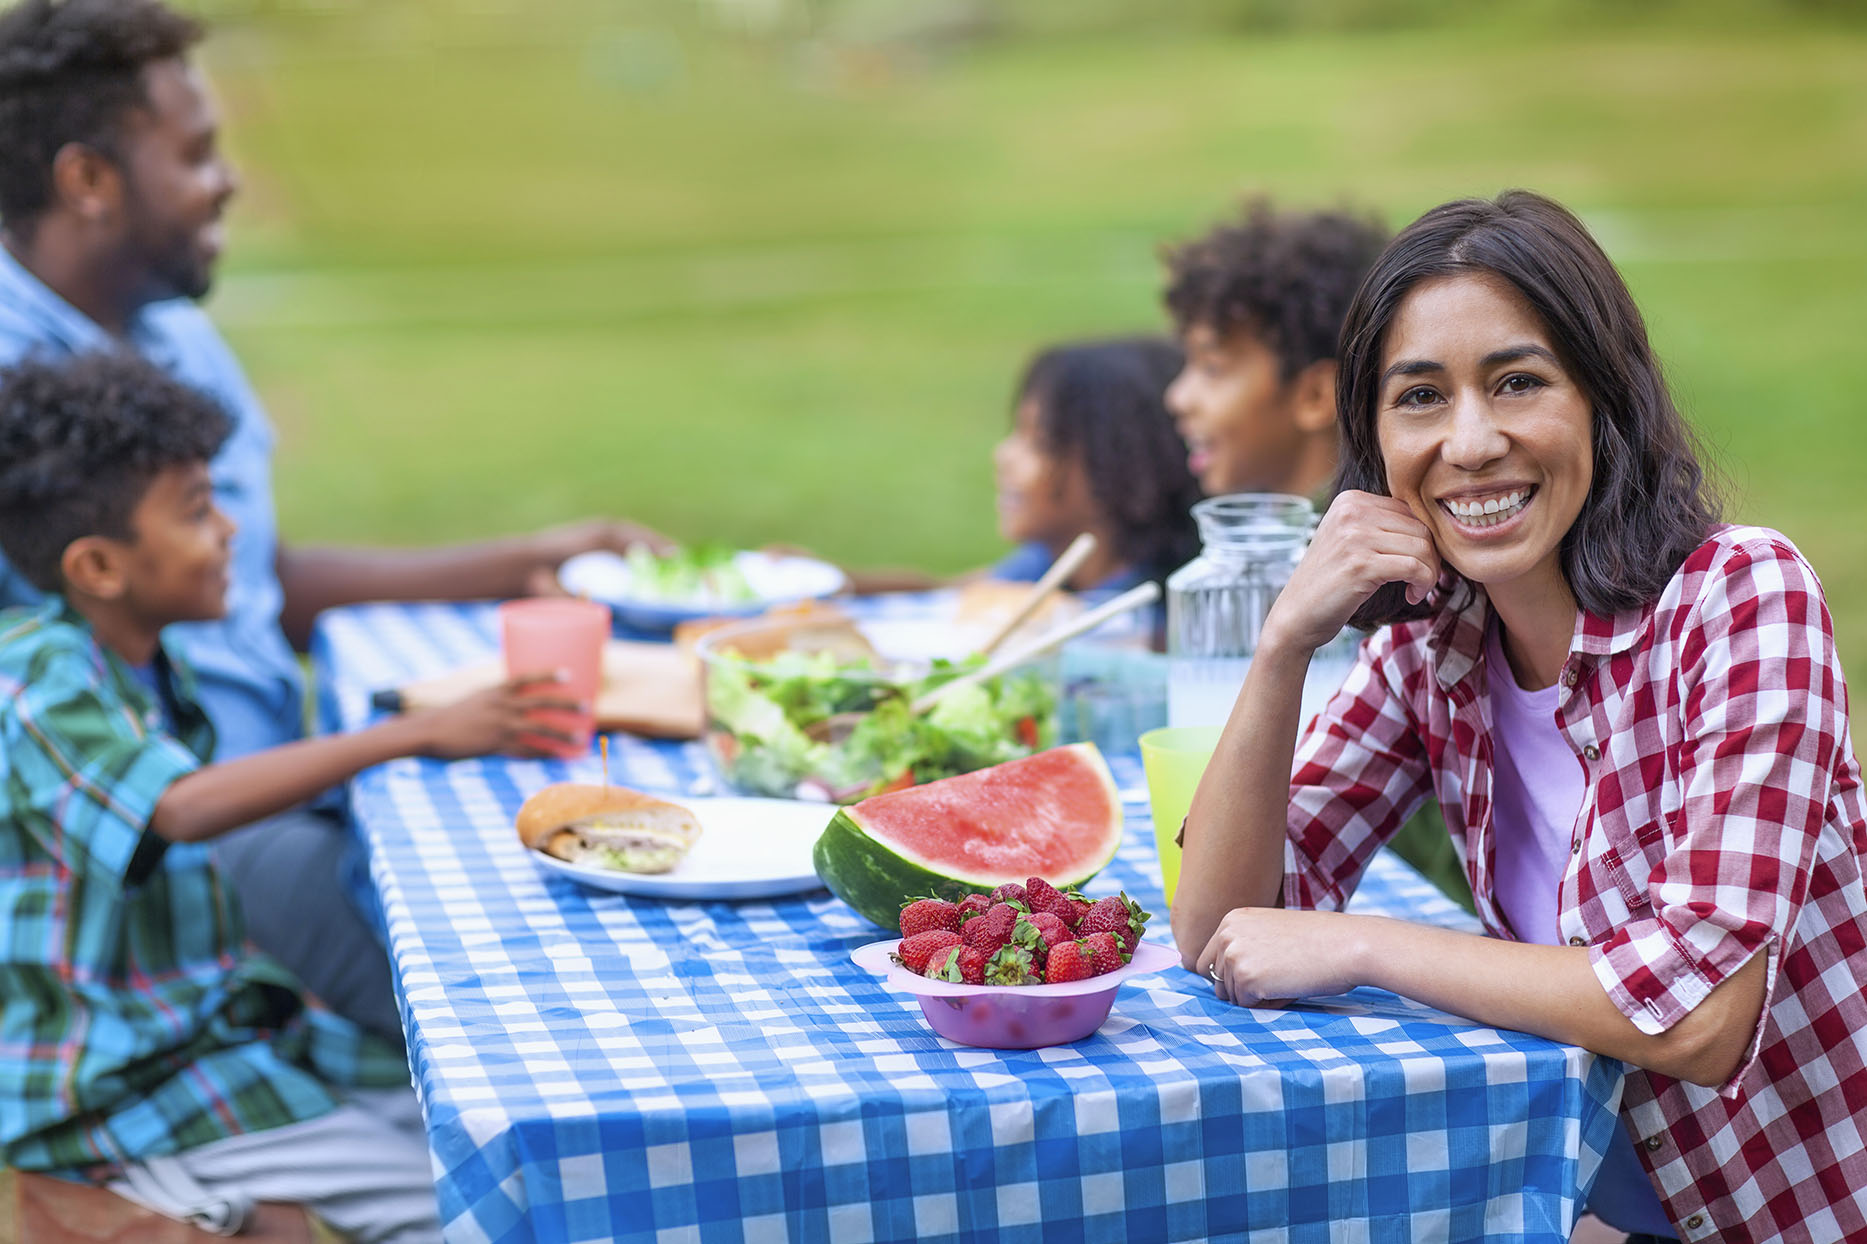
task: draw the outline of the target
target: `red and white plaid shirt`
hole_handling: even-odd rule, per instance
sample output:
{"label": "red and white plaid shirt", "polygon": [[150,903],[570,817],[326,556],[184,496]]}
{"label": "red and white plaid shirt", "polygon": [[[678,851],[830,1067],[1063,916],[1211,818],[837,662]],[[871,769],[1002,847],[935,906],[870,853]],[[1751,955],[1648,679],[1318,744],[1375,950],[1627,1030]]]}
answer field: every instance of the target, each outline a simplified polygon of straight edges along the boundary
{"label": "red and white plaid shirt", "polygon": [[[1587,778],[1559,896],[1559,932],[1571,945],[1588,947],[1596,975],[1614,1003],[1643,1033],[1665,1032],[1759,950],[1768,953],[1766,1006],[1740,1069],[1717,1091],[1630,1067],[1621,1113],[1667,1211],[1685,1240],[1867,1240],[1867,899],[1861,872],[1867,822],[1830,618],[1815,573],[1785,537],[1763,528],[1730,527],[1700,545],[1652,605],[1609,618],[1580,614],[1562,673],[1558,722]],[[1483,644],[1489,606],[1482,593],[1455,587],[1434,617],[1388,627],[1368,639],[1357,667],[1299,744],[1293,778],[1283,901],[1291,908],[1341,908],[1373,854],[1430,792],[1436,794],[1489,931],[1514,937],[1495,900],[1491,722]]]}

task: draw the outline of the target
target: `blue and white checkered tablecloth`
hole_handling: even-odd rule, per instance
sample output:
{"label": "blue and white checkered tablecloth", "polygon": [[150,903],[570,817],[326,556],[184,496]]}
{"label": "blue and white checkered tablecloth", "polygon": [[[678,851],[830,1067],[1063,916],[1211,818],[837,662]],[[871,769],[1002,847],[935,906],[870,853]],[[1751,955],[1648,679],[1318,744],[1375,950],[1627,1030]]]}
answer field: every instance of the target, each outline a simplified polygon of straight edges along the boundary
{"label": "blue and white checkered tablecloth", "polygon": [[[1205,979],[1176,971],[1129,982],[1100,1033],[1074,1045],[1026,1052],[971,1049],[932,1036],[915,1003],[849,962],[849,950],[879,934],[827,892],[772,902],[664,903],[593,891],[535,868],[510,827],[522,795],[554,779],[597,777],[595,757],[581,762],[403,760],[362,774],[351,795],[384,906],[449,1241],[1130,1241],[1238,1238],[1273,1241],[1565,1241],[1614,1127],[1621,1087],[1619,1064],[1537,1038],[1479,1027],[1372,990],[1283,1010],[1243,1010],[1217,1001]],[[316,643],[326,721],[350,728],[370,719],[369,693],[488,655],[495,623],[488,606],[385,605],[342,609],[323,618]],[[1138,760],[1110,757],[1130,810],[1129,833],[1102,883],[1165,913]],[[1356,895],[1356,909],[1473,928],[1468,917],[1385,852]],[[612,777],[642,787],[689,792],[710,778],[698,747],[612,737]],[[929,608],[915,598],[870,610]]]}

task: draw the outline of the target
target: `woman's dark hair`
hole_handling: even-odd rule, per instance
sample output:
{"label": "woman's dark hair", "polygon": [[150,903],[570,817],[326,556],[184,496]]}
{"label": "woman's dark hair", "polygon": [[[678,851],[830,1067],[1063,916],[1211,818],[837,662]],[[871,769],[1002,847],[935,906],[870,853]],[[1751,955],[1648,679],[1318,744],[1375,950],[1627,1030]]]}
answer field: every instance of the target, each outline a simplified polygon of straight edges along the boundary
{"label": "woman's dark hair", "polygon": [[1236,220],[1218,225],[1200,238],[1162,251],[1169,275],[1163,299],[1181,336],[1195,325],[1206,325],[1223,341],[1242,331],[1257,337],[1277,355],[1286,382],[1316,361],[1334,358],[1343,317],[1356,289],[1386,241],[1388,232],[1377,218],[1348,211],[1278,211],[1267,199],[1248,199]]}
{"label": "woman's dark hair", "polygon": [[10,368],[0,380],[0,547],[25,579],[44,592],[62,591],[60,564],[71,542],[92,535],[131,540],[131,516],[157,475],[167,468],[211,461],[230,432],[231,422],[212,399],[129,353],[98,353],[55,362],[33,358]]}
{"label": "woman's dark hair", "polygon": [[124,114],[131,108],[148,106],[142,72],[149,63],[179,57],[201,39],[204,30],[197,21],[154,0],[25,0],[0,15],[0,215],[13,232],[26,236],[52,201],[52,166],[59,149],[76,142],[114,157]]}
{"label": "woman's dark hair", "polygon": [[[1379,257],[1348,310],[1339,355],[1338,408],[1342,437],[1336,489],[1389,493],[1376,425],[1385,338],[1406,297],[1423,282],[1456,275],[1489,274],[1509,282],[1529,303],[1551,335],[1553,348],[1592,404],[1593,477],[1590,492],[1560,547],[1561,568],[1580,607],[1602,617],[1651,602],[1719,520],[1719,505],[1698,461],[1691,432],[1672,400],[1634,300],[1613,264],[1578,219],[1556,202],[1531,192],[1511,189],[1494,200],[1460,200],[1434,208],[1402,231]],[[1351,620],[1364,629],[1428,615],[1442,603],[1434,598],[1409,607],[1402,584],[1389,584],[1373,594]]]}
{"label": "woman's dark hair", "polygon": [[1164,404],[1164,392],[1182,367],[1182,354],[1171,342],[1157,337],[1066,344],[1042,351],[1030,362],[1018,387],[1018,400],[1036,402],[1038,438],[1053,456],[1081,460],[1092,497],[1111,528],[1119,558],[1146,578],[1160,578],[1191,558],[1199,545],[1190,510],[1202,494],[1187,465],[1187,451]]}

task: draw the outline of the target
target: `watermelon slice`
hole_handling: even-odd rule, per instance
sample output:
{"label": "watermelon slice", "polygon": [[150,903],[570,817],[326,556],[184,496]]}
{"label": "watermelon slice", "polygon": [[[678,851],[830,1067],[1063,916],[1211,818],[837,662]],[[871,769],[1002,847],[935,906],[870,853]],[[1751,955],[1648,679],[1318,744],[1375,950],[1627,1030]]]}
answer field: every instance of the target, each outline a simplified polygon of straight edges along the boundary
{"label": "watermelon slice", "polygon": [[935,895],[955,900],[970,892],[988,892],[1000,884],[1039,876],[1062,887],[1084,883],[1108,864],[1121,840],[1124,812],[1106,763],[1093,743],[1079,743],[866,800],[838,811],[815,845],[813,859],[817,873],[832,892],[877,925],[896,930],[902,903],[911,896]]}

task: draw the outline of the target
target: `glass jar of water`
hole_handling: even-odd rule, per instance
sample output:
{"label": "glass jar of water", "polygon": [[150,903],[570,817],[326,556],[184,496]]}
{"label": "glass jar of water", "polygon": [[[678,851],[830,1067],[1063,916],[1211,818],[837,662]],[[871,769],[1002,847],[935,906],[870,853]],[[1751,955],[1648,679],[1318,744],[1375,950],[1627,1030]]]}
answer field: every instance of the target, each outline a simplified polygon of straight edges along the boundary
{"label": "glass jar of water", "polygon": [[1169,722],[1174,725],[1216,725],[1225,722],[1258,644],[1263,623],[1299,561],[1318,520],[1313,505],[1302,496],[1263,493],[1220,496],[1199,502],[1192,511],[1203,544],[1199,555],[1166,579]]}

